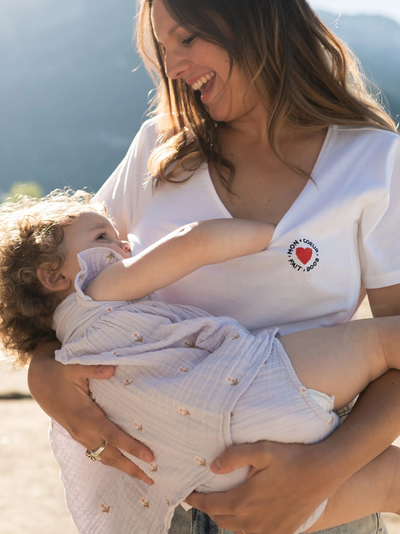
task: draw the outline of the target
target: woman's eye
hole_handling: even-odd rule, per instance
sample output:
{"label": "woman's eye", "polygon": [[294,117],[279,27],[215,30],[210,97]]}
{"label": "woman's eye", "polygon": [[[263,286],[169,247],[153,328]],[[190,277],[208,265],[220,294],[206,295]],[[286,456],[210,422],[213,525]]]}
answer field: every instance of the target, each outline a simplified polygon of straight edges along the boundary
{"label": "woman's eye", "polygon": [[182,44],[185,45],[190,45],[196,37],[196,34],[194,34],[182,40]]}

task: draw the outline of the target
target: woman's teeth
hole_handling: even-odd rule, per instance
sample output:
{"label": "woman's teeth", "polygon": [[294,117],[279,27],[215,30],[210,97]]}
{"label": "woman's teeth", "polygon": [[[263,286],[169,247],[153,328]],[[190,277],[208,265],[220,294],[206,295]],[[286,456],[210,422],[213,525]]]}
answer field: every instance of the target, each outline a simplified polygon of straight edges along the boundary
{"label": "woman's teeth", "polygon": [[203,76],[192,85],[193,90],[200,90],[201,87],[211,79],[215,76],[215,72],[211,72]]}

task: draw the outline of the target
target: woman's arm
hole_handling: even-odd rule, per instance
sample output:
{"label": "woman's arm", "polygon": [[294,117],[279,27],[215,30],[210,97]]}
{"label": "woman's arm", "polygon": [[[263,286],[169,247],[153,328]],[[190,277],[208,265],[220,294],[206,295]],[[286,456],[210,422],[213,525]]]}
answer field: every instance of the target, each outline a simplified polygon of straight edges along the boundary
{"label": "woman's arm", "polygon": [[377,289],[367,290],[368,298],[372,313],[374,317],[380,317],[400,315],[400,284],[395,285]]}
{"label": "woman's arm", "polygon": [[169,234],[136,256],[113,264],[99,274],[86,290],[87,294],[95,300],[137,300],[173,283],[203,266],[222,262],[239,257],[259,252],[267,248],[273,235],[274,225],[265,222],[237,219],[216,219],[188,224]]}
{"label": "woman's arm", "polygon": [[[400,371],[390,371],[371,384],[360,397],[348,418],[329,438],[316,445],[283,444],[262,442],[228,448],[211,466],[215,473],[224,474],[244,466],[251,465],[250,478],[242,485],[226,493],[206,495],[194,493],[186,500],[189,504],[208,513],[219,526],[228,530],[265,534],[273,533],[292,534],[311,514],[323,500],[329,497],[351,476],[388,448],[400,433]],[[400,315],[400,284],[389,288],[372,290],[371,305],[374,315],[384,311],[391,315]]]}
{"label": "woman's arm", "polygon": [[54,360],[54,351],[60,348],[59,342],[45,344],[36,349],[33,355],[28,374],[28,382],[31,393],[43,410],[53,419],[66,429],[73,438],[89,450],[95,450],[106,440],[109,444],[101,455],[102,464],[112,466],[134,477],[142,480],[150,486],[153,482],[142,470],[121,454],[120,450],[127,452],[144,461],[151,462],[153,458],[151,451],[144,445],[125,434],[122,430],[107,419],[102,411],[90,398],[88,392],[88,378],[107,379],[114,373],[114,366],[96,366],[64,365]]}
{"label": "woman's arm", "polygon": [[[114,372],[112,367],[105,369],[101,366],[62,365],[54,359],[54,351],[59,348],[58,344],[39,347],[35,352],[30,365],[28,377],[31,393],[45,412],[64,427],[83,445],[91,450],[95,449],[106,440],[114,446],[107,446],[101,455],[102,461],[142,480],[146,474],[120,453],[118,448],[150,463],[153,458],[151,451],[141,443],[129,437],[107,419],[99,408],[89,397],[87,381],[90,378],[102,379],[109,378]],[[143,180],[148,174],[148,158],[158,140],[157,117],[144,123],[135,138],[125,158],[97,194],[95,201],[105,202],[109,214],[115,220],[121,237],[126,239],[130,229],[134,228],[140,219],[143,207],[147,205],[152,195],[152,187],[143,187]],[[145,482],[152,483],[149,478]]]}
{"label": "woman's arm", "polygon": [[282,444],[267,442],[234,446],[228,449],[211,465],[212,471],[218,474],[225,474],[244,466],[251,465],[250,478],[242,485],[225,493],[207,495],[194,492],[185,502],[207,513],[220,526],[228,530],[265,534],[292,534],[307,519],[323,500],[329,497],[352,475],[385,450],[400,433],[400,371],[390,371],[369,386],[362,395],[348,418],[329,438],[316,445]]}

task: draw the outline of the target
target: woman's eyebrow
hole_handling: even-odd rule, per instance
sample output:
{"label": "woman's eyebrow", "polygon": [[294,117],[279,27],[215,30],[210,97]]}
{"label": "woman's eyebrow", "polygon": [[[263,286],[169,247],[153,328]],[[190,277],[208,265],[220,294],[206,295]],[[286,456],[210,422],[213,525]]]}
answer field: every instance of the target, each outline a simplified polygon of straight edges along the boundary
{"label": "woman's eyebrow", "polygon": [[180,24],[178,23],[176,24],[167,32],[170,37],[179,27],[180,29]]}

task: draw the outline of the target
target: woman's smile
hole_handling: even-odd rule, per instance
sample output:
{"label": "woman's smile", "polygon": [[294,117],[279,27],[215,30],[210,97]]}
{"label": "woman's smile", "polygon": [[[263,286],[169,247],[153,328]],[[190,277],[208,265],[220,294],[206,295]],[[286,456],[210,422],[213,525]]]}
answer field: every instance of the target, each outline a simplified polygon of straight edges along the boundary
{"label": "woman's smile", "polygon": [[212,72],[202,76],[194,83],[190,84],[194,91],[195,90],[200,90],[201,94],[205,94],[207,91],[207,85],[209,88],[210,84],[207,82],[209,82],[214,78],[216,73]]}
{"label": "woman's smile", "polygon": [[250,84],[249,78],[243,70],[234,62],[232,68],[227,51],[223,48],[205,40],[199,34],[191,35],[189,31],[174,20],[168,12],[161,0],[154,0],[152,4],[152,23],[154,35],[160,46],[164,57],[164,65],[167,76],[172,79],[182,79],[195,91],[200,91],[202,101],[212,118],[217,121],[231,122],[248,114],[255,106],[260,104],[260,100],[256,91]]}

